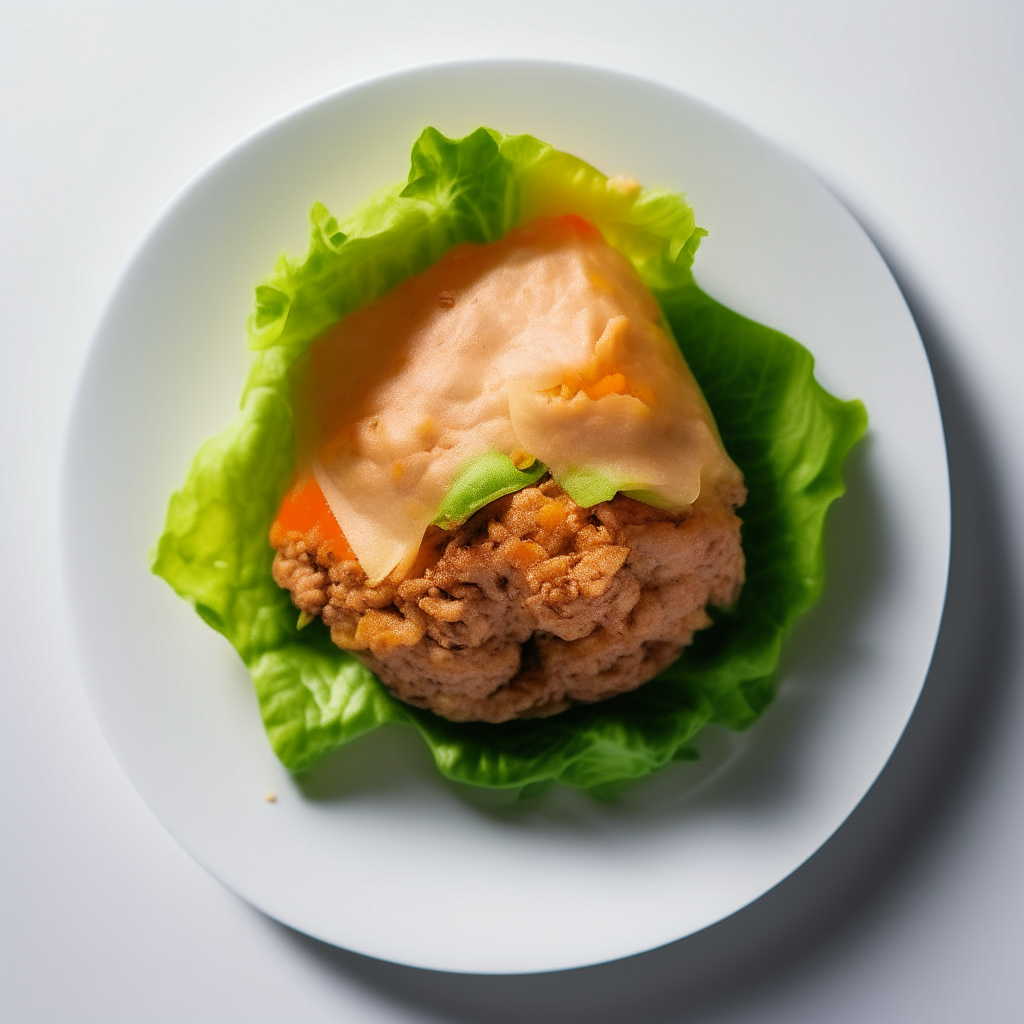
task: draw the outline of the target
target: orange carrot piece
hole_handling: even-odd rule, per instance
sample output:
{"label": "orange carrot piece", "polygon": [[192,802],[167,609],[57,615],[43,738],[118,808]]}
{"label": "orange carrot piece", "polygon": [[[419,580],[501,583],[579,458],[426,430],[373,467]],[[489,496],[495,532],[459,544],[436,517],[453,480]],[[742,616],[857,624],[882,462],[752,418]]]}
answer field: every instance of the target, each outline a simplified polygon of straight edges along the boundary
{"label": "orange carrot piece", "polygon": [[310,477],[296,483],[284,497],[270,531],[270,543],[279,548],[287,538],[303,537],[310,543],[319,547],[326,546],[327,550],[339,561],[354,560],[355,556],[324,496],[315,478]]}
{"label": "orange carrot piece", "polygon": [[586,394],[590,399],[595,400],[610,394],[624,394],[627,388],[626,379],[622,373],[614,373],[604,377],[592,386],[586,389]]}

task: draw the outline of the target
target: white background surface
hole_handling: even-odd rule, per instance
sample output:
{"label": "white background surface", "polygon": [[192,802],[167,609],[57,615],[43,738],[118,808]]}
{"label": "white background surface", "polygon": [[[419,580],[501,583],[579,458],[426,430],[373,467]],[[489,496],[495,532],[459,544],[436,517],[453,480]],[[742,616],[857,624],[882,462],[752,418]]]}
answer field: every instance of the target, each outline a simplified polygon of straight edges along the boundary
{"label": "white background surface", "polygon": [[[1024,1017],[1024,996],[1014,974],[1021,950],[1024,756],[1016,591],[1024,561],[1017,515],[1024,493],[1020,284],[1022,124],[1021,7],[1011,4],[519,3],[514,10],[473,4],[203,4],[183,2],[170,6],[41,4],[4,10],[0,35],[0,306],[3,316],[0,428],[4,441],[3,735],[3,890],[0,1019],[15,1021],[521,1021],[1013,1021]],[[209,878],[163,831],[124,778],[92,720],[71,658],[56,579],[56,484],[66,411],[92,328],[115,279],[149,224],[184,181],[239,137],[308,98],[368,75],[427,60],[487,55],[559,57],[604,64],[661,79],[721,108],[791,149],[844,198],[886,254],[911,303],[935,367],[950,445],[954,503],[952,598],[931,679],[910,731],[879,785],[838,836],[803,870],[753,907],[706,933],[631,961],[561,975],[496,979],[438,975],[381,964],[306,941],[259,916]]]}

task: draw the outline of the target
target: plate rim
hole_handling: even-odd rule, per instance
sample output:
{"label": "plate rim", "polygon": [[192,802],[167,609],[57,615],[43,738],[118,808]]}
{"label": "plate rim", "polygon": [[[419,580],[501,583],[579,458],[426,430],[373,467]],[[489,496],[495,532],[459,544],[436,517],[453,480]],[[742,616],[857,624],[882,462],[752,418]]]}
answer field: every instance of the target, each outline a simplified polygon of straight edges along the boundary
{"label": "plate rim", "polygon": [[[802,161],[759,130],[710,103],[656,79],[588,62],[510,57],[453,59],[415,63],[369,76],[315,96],[274,117],[250,131],[201,166],[170,197],[130,251],[103,306],[78,369],[72,397],[65,420],[61,450],[58,508],[60,518],[61,596],[69,627],[73,656],[94,717],[118,763],[153,814],[194,859],[229,888],[263,913],[270,913],[247,896],[204,860],[164,819],[128,769],[100,708],[87,662],[81,623],[73,612],[72,547],[68,513],[69,497],[73,489],[71,462],[75,448],[74,427],[83,415],[90,368],[94,365],[102,339],[117,308],[134,267],[197,186],[260,139],[271,136],[282,127],[354,93],[404,79],[413,80],[422,75],[449,72],[486,72],[506,69],[527,74],[531,69],[600,75],[656,90],[675,102],[680,100],[754,138],[822,188],[860,230],[889,276],[907,314],[925,358],[940,425],[943,418],[929,357],[913,314],[891,268],[866,228],[834,190]],[[918,684],[915,698],[892,746],[870,783],[834,829],[767,889],[710,922],[705,928],[734,915],[787,878],[820,851],[863,800],[892,757],[912,715],[928,677],[927,669]],[[671,939],[601,960],[589,960],[522,971],[430,966],[369,951],[361,954],[390,962],[457,973],[542,973],[606,962],[660,947],[695,933],[697,928]],[[944,539],[943,591],[929,647],[933,658],[947,596],[952,538],[948,448],[944,434],[941,438],[945,474],[943,519]],[[290,926],[333,945],[333,941],[270,914]]]}

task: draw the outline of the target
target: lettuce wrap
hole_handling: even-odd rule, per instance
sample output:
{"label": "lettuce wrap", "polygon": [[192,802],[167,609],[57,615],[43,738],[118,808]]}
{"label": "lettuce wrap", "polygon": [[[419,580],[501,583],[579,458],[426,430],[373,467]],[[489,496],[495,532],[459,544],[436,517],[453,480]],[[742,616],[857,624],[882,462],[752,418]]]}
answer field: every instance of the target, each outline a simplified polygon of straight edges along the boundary
{"label": "lettuce wrap", "polygon": [[[460,782],[492,788],[519,788],[550,781],[603,792],[676,761],[696,757],[691,740],[709,722],[741,730],[755,721],[774,698],[781,645],[797,619],[817,601],[824,582],[823,531],[827,507],[844,492],[841,463],[868,423],[862,403],[834,398],[813,379],[813,356],[795,340],[732,312],[699,289],[690,270],[703,232],[681,193],[642,189],[629,179],[610,179],[582,161],[527,135],[508,136],[484,127],[457,141],[428,127],[412,147],[409,181],[378,192],[340,222],[319,202],[312,208],[310,248],[302,260],[283,256],[257,291],[248,329],[253,359],[236,421],[198,450],[183,487],[172,496],[151,567],[233,644],[251,674],[269,741],[283,764],[297,774],[363,733],[388,723],[411,725],[421,733],[441,774]],[[535,216],[575,213],[593,222],[650,287],[711,408],[726,449],[743,472],[750,496],[741,514],[747,579],[737,606],[712,613],[714,620],[672,666],[633,692],[546,718],[493,724],[452,722],[396,701],[357,657],[334,646],[319,619],[301,631],[288,593],[273,582],[268,532],[296,463],[291,373],[311,342],[337,321],[429,266],[455,244],[491,242]],[[498,494],[532,483],[538,469],[517,479],[512,465],[478,466],[449,493],[443,515],[454,522]]]}

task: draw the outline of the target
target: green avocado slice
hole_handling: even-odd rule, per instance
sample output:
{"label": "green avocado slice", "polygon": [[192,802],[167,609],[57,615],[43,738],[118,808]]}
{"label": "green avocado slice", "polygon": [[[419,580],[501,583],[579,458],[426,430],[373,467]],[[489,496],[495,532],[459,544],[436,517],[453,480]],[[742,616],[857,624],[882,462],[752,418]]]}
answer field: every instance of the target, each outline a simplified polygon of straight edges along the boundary
{"label": "green avocado slice", "polygon": [[547,471],[546,466],[536,460],[526,470],[517,469],[509,455],[495,451],[486,453],[472,460],[464,466],[457,476],[433,522],[443,529],[455,529],[483,507],[501,497],[518,491],[537,482]]}

